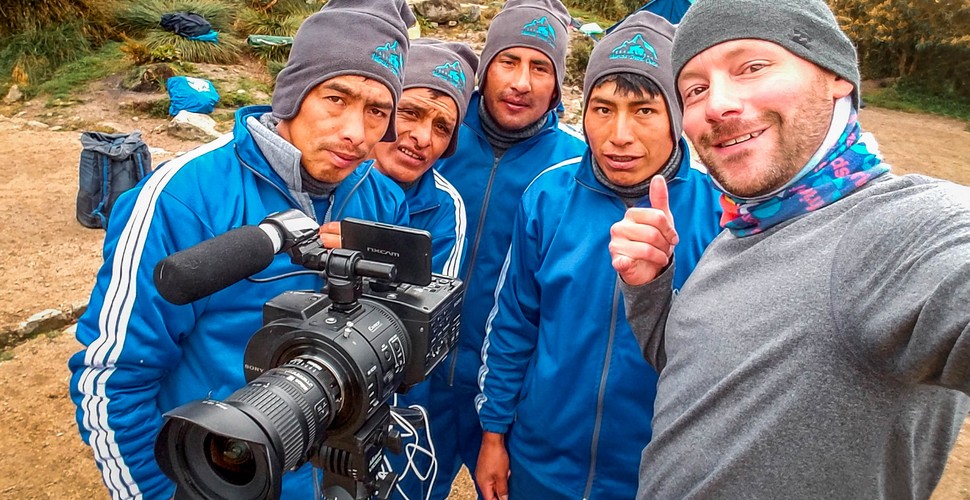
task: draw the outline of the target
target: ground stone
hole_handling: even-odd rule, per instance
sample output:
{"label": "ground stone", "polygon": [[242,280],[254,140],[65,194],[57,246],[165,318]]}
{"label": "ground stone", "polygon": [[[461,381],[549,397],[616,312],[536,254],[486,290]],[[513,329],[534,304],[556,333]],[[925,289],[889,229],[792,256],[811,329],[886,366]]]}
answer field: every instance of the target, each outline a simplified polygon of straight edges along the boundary
{"label": "ground stone", "polygon": [[204,114],[194,113],[182,110],[170,121],[167,127],[167,131],[172,136],[187,140],[207,142],[223,135],[215,129],[216,122],[209,116]]}
{"label": "ground stone", "polygon": [[18,85],[15,84],[11,86],[3,100],[3,102],[7,104],[11,104],[21,100],[24,96],[20,90]]}

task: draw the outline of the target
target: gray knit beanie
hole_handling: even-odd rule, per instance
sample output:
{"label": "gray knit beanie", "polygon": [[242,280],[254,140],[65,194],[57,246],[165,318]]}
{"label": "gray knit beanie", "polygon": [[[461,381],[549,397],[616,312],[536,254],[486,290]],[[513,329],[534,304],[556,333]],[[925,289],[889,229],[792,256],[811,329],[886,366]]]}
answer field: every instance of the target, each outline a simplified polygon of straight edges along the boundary
{"label": "gray knit beanie", "polygon": [[458,127],[463,121],[474,87],[474,76],[478,68],[478,57],[467,44],[455,42],[445,42],[427,38],[422,38],[413,41],[410,48],[409,58],[404,80],[403,89],[416,88],[430,88],[444,93],[453,99],[457,106],[458,112],[457,123],[450,142],[442,156],[443,158],[452,156],[457,146],[458,136]]}
{"label": "gray knit beanie", "polygon": [[[400,96],[408,49],[407,27],[416,21],[405,0],[330,0],[322,9],[305,20],[295,35],[287,64],[278,75],[272,101],[273,115],[280,119],[291,119],[296,115],[308,92],[324,81],[343,75],[359,75],[382,82],[391,92],[395,109]],[[392,141],[397,139],[392,118],[382,141]]]}
{"label": "gray knit beanie", "polygon": [[672,56],[675,74],[678,79],[685,64],[702,51],[723,42],[741,39],[758,39],[778,44],[799,57],[830,71],[854,85],[853,101],[858,109],[860,80],[856,50],[839,26],[833,13],[823,0],[697,0],[688,10],[677,27]]}
{"label": "gray knit beanie", "polygon": [[584,114],[593,86],[606,75],[629,73],[643,76],[654,82],[660,89],[665,100],[671,125],[672,138],[676,148],[682,133],[682,111],[671,63],[671,51],[675,28],[664,18],[648,11],[640,11],[625,19],[618,27],[596,44],[589,57],[583,88],[583,108]]}
{"label": "gray knit beanie", "polygon": [[555,109],[561,101],[562,93],[561,89],[565,71],[566,54],[569,42],[567,28],[572,18],[560,0],[508,0],[501,11],[493,18],[489,27],[485,45],[482,50],[479,71],[479,85],[483,87],[488,67],[496,55],[506,49],[514,47],[525,47],[540,51],[551,60],[556,74],[556,99],[551,102],[549,109]]}

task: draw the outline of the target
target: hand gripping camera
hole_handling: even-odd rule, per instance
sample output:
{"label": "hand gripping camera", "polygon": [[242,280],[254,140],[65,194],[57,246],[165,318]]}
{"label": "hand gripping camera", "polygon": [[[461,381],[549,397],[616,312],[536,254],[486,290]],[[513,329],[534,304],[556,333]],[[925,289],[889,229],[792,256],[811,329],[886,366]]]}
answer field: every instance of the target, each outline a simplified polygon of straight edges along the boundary
{"label": "hand gripping camera", "polygon": [[[155,444],[155,456],[163,472],[177,483],[175,498],[238,499],[279,498],[283,473],[309,462],[324,471],[324,495],[329,499],[388,498],[397,477],[380,471],[385,446],[400,448],[399,438],[390,426],[389,397],[424,380],[457,342],[463,285],[459,280],[430,274],[430,253],[412,249],[431,246],[426,232],[420,245],[406,244],[391,251],[370,246],[366,250],[386,261],[363,260],[361,251],[322,248],[314,221],[295,210],[270,215],[258,226],[244,226],[163,259],[155,269],[155,282],[163,297],[174,303],[187,303],[212,293],[267,267],[276,253],[287,252],[294,263],[326,274],[325,293],[290,290],[264,304],[262,327],[252,335],[244,354],[246,385],[222,401],[208,399],[184,405],[164,414],[165,421]],[[230,249],[238,255],[256,255],[260,263],[233,267],[243,270],[228,273],[222,257]],[[381,225],[377,241],[391,241],[414,232]],[[410,275],[411,284],[395,280],[398,267],[427,270]]]}

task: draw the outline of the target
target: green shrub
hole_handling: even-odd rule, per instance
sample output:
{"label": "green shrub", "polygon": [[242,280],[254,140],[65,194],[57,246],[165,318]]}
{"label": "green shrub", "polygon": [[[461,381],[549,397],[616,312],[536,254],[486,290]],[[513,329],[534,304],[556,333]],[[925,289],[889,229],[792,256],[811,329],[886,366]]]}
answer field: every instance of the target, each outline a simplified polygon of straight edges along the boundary
{"label": "green shrub", "polygon": [[66,22],[76,22],[80,19],[84,20],[81,30],[87,38],[97,45],[113,36],[110,19],[110,7],[116,0],[2,0],[0,4],[0,40],[21,33],[51,28]]}
{"label": "green shrub", "polygon": [[567,85],[578,86],[582,86],[585,77],[585,73],[590,54],[594,46],[594,42],[589,38],[585,36],[575,36],[570,39],[569,51],[567,57],[564,83]]}
{"label": "green shrub", "polygon": [[249,9],[283,16],[296,14],[300,15],[305,14],[305,17],[319,10],[326,2],[326,0],[249,0],[246,2]]}
{"label": "green shrub", "polygon": [[946,95],[935,94],[927,90],[922,82],[917,82],[904,78],[899,78],[892,86],[870,90],[863,94],[863,101],[868,105],[911,112],[926,112],[959,119],[966,121],[970,127],[970,99]]}
{"label": "green shrub", "polygon": [[174,33],[161,30],[149,30],[144,36],[144,44],[148,49],[153,61],[160,62],[166,62],[181,61],[199,63],[222,64],[232,64],[236,62],[243,51],[244,45],[238,38],[226,33],[220,33],[218,43],[214,43],[190,40]]}
{"label": "green shrub", "polygon": [[119,61],[122,57],[119,42],[109,42],[100,49],[74,61],[64,64],[52,71],[49,79],[30,89],[30,94],[48,94],[52,100],[68,98],[72,94],[86,87],[91,81],[103,78],[125,68],[119,65]]}
{"label": "green shrub", "polygon": [[0,44],[0,78],[9,78],[15,83],[25,86],[40,84],[48,79],[59,66],[79,59],[91,53],[95,45],[85,34],[85,30],[82,22],[72,22],[45,29],[32,29],[9,37]]}
{"label": "green shrub", "polygon": [[581,9],[594,15],[591,17],[601,17],[607,19],[619,20],[635,10],[643,6],[644,2],[637,0],[567,0],[563,3],[569,8],[574,9]]}
{"label": "green shrub", "polygon": [[[294,36],[302,23],[313,11],[277,13],[250,8],[242,10],[234,26],[237,33],[244,36],[253,35],[286,36]],[[251,51],[259,57],[266,60],[286,61],[290,51],[290,45],[273,47],[250,47]]]}

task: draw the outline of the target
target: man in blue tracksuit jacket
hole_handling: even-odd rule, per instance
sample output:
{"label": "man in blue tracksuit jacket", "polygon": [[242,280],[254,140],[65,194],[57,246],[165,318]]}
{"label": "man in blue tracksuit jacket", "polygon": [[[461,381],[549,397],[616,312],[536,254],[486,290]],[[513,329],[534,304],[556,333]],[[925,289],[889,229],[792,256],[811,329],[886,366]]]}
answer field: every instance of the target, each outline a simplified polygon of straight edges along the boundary
{"label": "man in blue tracksuit jacket", "polygon": [[673,26],[650,12],[635,13],[593,48],[584,83],[584,127],[590,148],[580,160],[549,168],[538,176],[526,190],[516,213],[511,245],[496,288],[496,303],[487,321],[480,381],[482,393],[476,402],[485,434],[475,480],[486,499],[595,499],[634,498],[637,489],[640,452],[649,441],[657,374],[643,359],[625,316],[618,278],[612,267],[609,247],[611,226],[634,204],[647,203],[651,177],[658,174],[667,180],[680,242],[676,248],[678,266],[674,286],[679,288],[719,229],[719,197],[706,173],[692,166],[686,142],[681,136],[681,116],[670,64]]}
{"label": "man in blue tracksuit jacket", "polygon": [[[375,146],[370,156],[378,170],[396,182],[403,190],[407,202],[411,227],[428,231],[432,240],[432,271],[456,278],[466,249],[466,218],[463,200],[455,187],[431,166],[440,159],[452,157],[457,149],[459,127],[466,114],[474,86],[474,75],[478,65],[478,57],[467,44],[422,38],[412,40],[403,86],[403,90],[395,121],[397,136],[394,142],[383,142]],[[331,223],[324,228],[324,243],[339,244],[339,224]]]}
{"label": "man in blue tracksuit jacket", "polygon": [[494,288],[511,236],[511,223],[521,195],[528,183],[545,167],[580,156],[585,148],[580,134],[559,122],[554,112],[560,101],[568,38],[566,28],[569,16],[559,0],[509,0],[490,25],[479,69],[479,89],[472,97],[468,114],[459,132],[458,151],[453,157],[441,161],[435,166],[460,192],[465,203],[468,221],[468,251],[459,276],[465,282],[466,292],[462,313],[459,346],[431,378],[429,409],[439,469],[432,496],[439,499],[447,497],[453,479],[463,463],[473,474],[481,441],[481,428],[474,407],[474,397],[478,394],[477,379],[486,317],[494,302]]}
{"label": "man in blue tracksuit jacket", "polygon": [[[174,484],[160,472],[153,454],[153,443],[163,421],[162,414],[182,404],[209,396],[219,400],[245,385],[242,363],[247,340],[262,325],[262,304],[286,290],[321,288],[321,278],[304,275],[263,283],[243,281],[187,305],[177,306],[162,300],[151,279],[158,260],[240,226],[257,224],[268,214],[296,207],[320,223],[349,216],[405,225],[409,220],[400,189],[370,165],[359,166],[376,142],[395,138],[392,116],[401,91],[400,73],[407,49],[406,24],[414,20],[403,0],[331,0],[321,11],[308,18],[297,33],[287,66],[279,75],[271,107],[255,106],[238,110],[233,132],[165,164],[137,187],[118,198],[107,232],[104,247],[105,263],[99,272],[88,310],[79,321],[76,338],[86,347],[71,358],[71,396],[77,407],[77,419],[82,438],[90,444],[112,498],[171,498]],[[314,490],[309,465],[283,477],[283,498],[311,498]],[[255,278],[268,278],[300,269],[280,254]],[[343,40],[343,27],[354,23],[363,27],[353,40]],[[353,58],[327,60],[320,46]]]}
{"label": "man in blue tracksuit jacket", "polygon": [[[474,76],[478,66],[478,57],[468,45],[455,42],[445,42],[429,39],[412,40],[403,86],[403,90],[396,116],[397,141],[378,144],[373,151],[374,165],[404,189],[410,218],[410,227],[429,231],[432,241],[432,272],[456,278],[466,249],[466,219],[464,203],[456,188],[449,183],[442,174],[431,168],[437,160],[453,156],[458,146],[458,132],[474,88]],[[431,461],[427,454],[416,452],[409,470],[407,453],[386,455],[393,471],[402,476],[395,490],[395,498],[424,499],[431,481]],[[396,406],[403,407],[414,405],[427,406],[430,382],[424,382],[396,398]],[[404,439],[405,445],[430,449],[426,433],[419,430],[415,436]],[[432,436],[439,431],[428,426]]]}

